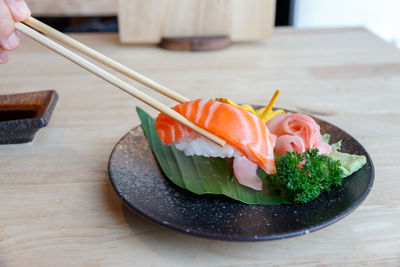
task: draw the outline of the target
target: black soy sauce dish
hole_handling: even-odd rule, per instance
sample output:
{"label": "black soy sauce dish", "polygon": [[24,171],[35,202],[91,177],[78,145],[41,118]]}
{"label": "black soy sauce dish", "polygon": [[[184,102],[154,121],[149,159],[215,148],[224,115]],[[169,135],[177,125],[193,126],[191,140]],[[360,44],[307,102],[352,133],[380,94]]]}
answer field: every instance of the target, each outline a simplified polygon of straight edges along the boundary
{"label": "black soy sauce dish", "polygon": [[0,95],[0,144],[14,144],[31,142],[39,129],[46,126],[49,121],[58,99],[57,93],[53,90],[47,90],[45,91],[41,91],[17,94]]}
{"label": "black soy sauce dish", "polygon": [[359,171],[344,179],[342,186],[321,194],[318,198],[303,205],[286,204],[274,205],[250,205],[242,203],[221,195],[196,195],[175,185],[165,177],[151,151],[141,126],[136,127],[124,136],[116,145],[110,157],[109,164],[109,176],[114,189],[125,205],[135,212],[156,223],[184,233],[207,238],[236,241],[252,241],[281,239],[306,234],[328,226],[349,214],[361,204],[371,190],[374,178],[374,169],[372,161],[367,152],[359,142],[344,131],[325,121],[314,118],[321,127],[321,132],[331,134],[331,143],[342,140],[342,151],[366,156],[367,162]]}

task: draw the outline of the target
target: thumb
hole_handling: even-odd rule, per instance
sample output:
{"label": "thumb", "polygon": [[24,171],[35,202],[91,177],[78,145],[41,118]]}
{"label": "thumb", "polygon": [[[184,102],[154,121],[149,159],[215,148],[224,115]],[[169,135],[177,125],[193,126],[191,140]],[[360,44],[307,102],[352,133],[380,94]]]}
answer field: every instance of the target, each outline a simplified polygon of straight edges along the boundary
{"label": "thumb", "polygon": [[30,17],[31,13],[31,12],[24,0],[5,0],[6,3],[15,21],[22,21],[26,20]]}

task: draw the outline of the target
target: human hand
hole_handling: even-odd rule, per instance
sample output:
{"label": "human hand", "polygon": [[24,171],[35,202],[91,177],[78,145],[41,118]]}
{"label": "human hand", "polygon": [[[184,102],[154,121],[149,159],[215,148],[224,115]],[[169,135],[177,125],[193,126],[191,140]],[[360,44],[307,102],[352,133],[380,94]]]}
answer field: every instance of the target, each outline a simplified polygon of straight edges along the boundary
{"label": "human hand", "polygon": [[26,4],[23,0],[0,0],[0,64],[5,63],[9,60],[10,52],[16,49],[19,45],[19,39],[16,33],[15,28],[15,22],[23,21],[29,18],[31,14],[31,12]]}

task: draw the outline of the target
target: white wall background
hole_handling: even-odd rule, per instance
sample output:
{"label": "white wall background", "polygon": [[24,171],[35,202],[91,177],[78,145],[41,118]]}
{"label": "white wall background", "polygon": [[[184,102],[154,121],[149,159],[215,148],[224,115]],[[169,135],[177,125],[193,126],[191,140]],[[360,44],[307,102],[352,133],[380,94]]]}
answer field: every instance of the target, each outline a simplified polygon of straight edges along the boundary
{"label": "white wall background", "polygon": [[400,49],[400,0],[294,0],[293,19],[293,26],[300,28],[323,27],[347,27],[362,26],[367,28],[385,40],[392,43]]}

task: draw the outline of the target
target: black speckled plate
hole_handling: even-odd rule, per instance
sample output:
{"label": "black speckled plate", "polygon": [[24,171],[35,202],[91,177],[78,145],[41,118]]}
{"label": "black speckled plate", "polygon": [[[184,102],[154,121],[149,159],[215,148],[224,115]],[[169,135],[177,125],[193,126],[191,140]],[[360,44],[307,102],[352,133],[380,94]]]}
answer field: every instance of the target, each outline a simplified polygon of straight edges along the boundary
{"label": "black speckled plate", "polygon": [[181,232],[198,236],[217,239],[247,241],[280,239],[309,233],[325,227],[339,220],[350,213],[361,204],[368,194],[373,184],[374,176],[374,170],[372,162],[368,154],[359,142],[342,130],[324,121],[316,119],[321,127],[321,133],[331,133],[331,142],[342,140],[342,151],[367,156],[367,164],[357,172],[345,179],[342,187],[333,189],[314,200],[304,205],[247,205],[220,195],[197,195],[178,187],[167,179],[159,167],[150,149],[141,127],[136,127],[121,139],[115,147],[110,157],[109,164],[109,176],[112,184],[118,195],[129,208],[152,221]]}

